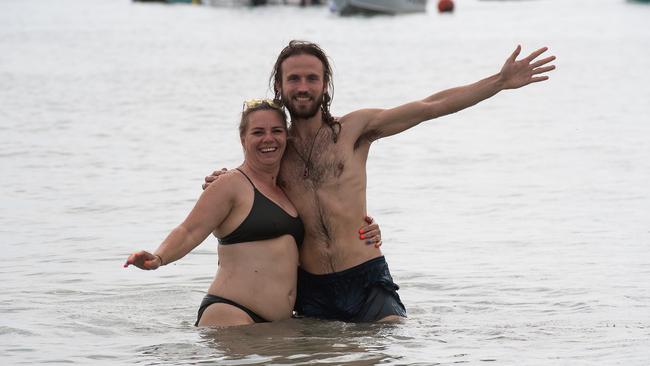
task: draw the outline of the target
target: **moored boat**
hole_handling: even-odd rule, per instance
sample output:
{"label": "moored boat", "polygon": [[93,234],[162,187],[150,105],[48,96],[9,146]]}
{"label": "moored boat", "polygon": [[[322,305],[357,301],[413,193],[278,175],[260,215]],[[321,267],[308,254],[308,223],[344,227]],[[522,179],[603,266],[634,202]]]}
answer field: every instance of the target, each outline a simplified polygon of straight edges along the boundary
{"label": "moored boat", "polygon": [[302,6],[311,5],[321,5],[321,0],[201,0],[203,4],[218,7],[246,6],[273,5],[298,5]]}
{"label": "moored boat", "polygon": [[330,7],[331,10],[341,15],[362,14],[388,14],[392,15],[396,14],[426,12],[427,0],[331,0]]}
{"label": "moored boat", "polygon": [[152,2],[171,3],[180,3],[197,4],[201,4],[201,0],[132,0],[135,2]]}

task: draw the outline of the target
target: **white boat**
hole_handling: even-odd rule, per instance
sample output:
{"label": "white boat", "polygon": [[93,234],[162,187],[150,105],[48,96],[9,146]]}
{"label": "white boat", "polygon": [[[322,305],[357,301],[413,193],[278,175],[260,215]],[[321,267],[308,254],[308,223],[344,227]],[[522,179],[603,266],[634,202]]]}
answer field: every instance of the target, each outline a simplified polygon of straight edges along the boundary
{"label": "white boat", "polygon": [[426,10],[427,0],[330,0],[330,9],[334,12],[341,14],[339,15],[362,14],[393,14],[412,13],[425,12]]}
{"label": "white boat", "polygon": [[267,2],[263,0],[203,0],[203,3],[210,6],[221,7],[246,6],[250,6],[265,5]]}
{"label": "white boat", "polygon": [[318,5],[322,2],[313,0],[201,0],[202,3],[210,6],[223,7],[251,6],[268,5]]}

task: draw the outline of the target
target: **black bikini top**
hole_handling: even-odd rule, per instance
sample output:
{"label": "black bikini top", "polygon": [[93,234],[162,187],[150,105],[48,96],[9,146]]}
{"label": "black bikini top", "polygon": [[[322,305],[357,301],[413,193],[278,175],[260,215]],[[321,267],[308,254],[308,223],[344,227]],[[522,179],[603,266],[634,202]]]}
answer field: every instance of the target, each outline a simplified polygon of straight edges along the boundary
{"label": "black bikini top", "polygon": [[298,246],[302,244],[304,236],[304,228],[302,220],[298,217],[294,217],[290,215],[275,203],[258,191],[250,178],[241,170],[237,169],[246,177],[253,187],[254,191],[254,198],[252,207],[248,215],[238,227],[229,234],[223,237],[218,239],[220,244],[225,245],[270,239],[279,237],[288,234],[293,236],[295,241]]}

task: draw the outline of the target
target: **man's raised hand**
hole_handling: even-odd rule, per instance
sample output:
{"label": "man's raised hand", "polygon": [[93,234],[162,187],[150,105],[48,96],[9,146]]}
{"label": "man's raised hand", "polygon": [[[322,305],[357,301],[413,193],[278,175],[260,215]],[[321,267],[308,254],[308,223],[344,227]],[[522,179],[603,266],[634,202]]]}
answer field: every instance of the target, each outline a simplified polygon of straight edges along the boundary
{"label": "man's raised hand", "polygon": [[549,49],[546,47],[540,48],[521,60],[516,60],[522,50],[519,44],[515,50],[506,61],[501,70],[500,75],[500,79],[503,84],[503,89],[515,89],[529,84],[546,80],[550,77],[546,75],[541,75],[555,69],[555,65],[546,65],[555,60],[556,56],[550,56],[537,60],[536,59]]}

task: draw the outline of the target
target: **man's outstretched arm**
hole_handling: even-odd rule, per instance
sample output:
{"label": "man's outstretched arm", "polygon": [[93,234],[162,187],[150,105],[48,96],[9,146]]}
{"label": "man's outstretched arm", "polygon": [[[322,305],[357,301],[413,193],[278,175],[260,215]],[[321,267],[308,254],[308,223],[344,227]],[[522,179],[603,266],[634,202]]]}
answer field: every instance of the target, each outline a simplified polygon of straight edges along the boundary
{"label": "man's outstretched arm", "polygon": [[537,60],[547,50],[546,46],[537,50],[521,60],[516,60],[521,50],[521,46],[517,46],[515,50],[505,62],[499,73],[468,85],[448,89],[434,94],[422,100],[409,103],[390,109],[367,109],[354,112],[347,116],[365,120],[364,132],[375,139],[396,134],[415,126],[421,122],[457,112],[474,105],[493,96],[502,90],[519,88],[529,84],[547,80],[548,76],[543,74],[555,69],[555,65],[547,65],[556,58],[551,56]]}

